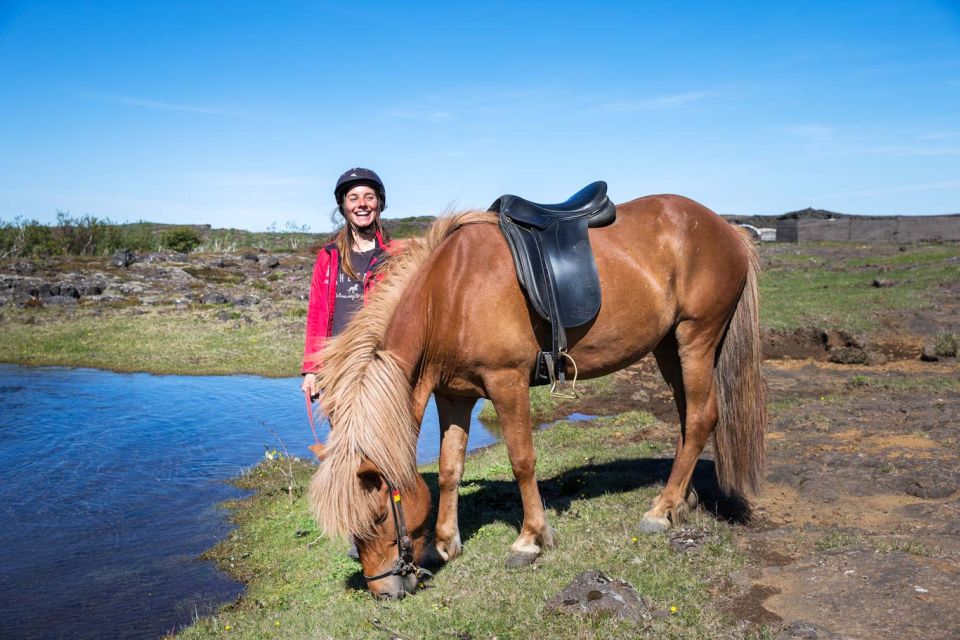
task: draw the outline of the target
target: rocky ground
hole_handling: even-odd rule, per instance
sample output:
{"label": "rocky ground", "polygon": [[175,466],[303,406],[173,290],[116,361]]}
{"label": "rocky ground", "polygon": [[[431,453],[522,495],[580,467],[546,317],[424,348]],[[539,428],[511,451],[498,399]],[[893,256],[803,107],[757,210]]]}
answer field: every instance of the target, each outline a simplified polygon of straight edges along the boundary
{"label": "rocky ground", "polygon": [[[734,618],[749,624],[768,624],[780,630],[777,638],[959,638],[960,630],[960,472],[960,365],[955,358],[923,363],[919,358],[889,360],[879,365],[830,363],[828,351],[815,358],[767,360],[764,369],[770,392],[769,462],[765,481],[750,514],[722,501],[717,491],[708,452],[694,478],[705,508],[735,522],[736,539],[749,558],[748,568],[734,575],[717,598]],[[663,421],[655,436],[666,442],[675,441],[677,429],[672,397],[660,379],[653,360],[618,374],[619,403],[647,409]],[[683,531],[684,552],[697,545],[698,531]]]}
{"label": "rocky ground", "polygon": [[[240,254],[198,254],[156,253],[137,256],[121,252],[111,257],[83,257],[68,259],[8,260],[0,265],[0,306],[10,303],[23,307],[148,310],[161,308],[222,307],[224,319],[240,319],[247,322],[269,319],[279,311],[307,298],[314,257],[306,253],[271,254],[255,252]],[[226,312],[227,306],[240,310],[240,314]]]}

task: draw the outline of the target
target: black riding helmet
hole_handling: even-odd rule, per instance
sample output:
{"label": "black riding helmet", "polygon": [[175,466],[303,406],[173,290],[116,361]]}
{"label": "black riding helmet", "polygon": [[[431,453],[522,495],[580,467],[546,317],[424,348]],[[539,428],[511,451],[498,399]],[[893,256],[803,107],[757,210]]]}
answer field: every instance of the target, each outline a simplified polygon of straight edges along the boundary
{"label": "black riding helmet", "polygon": [[385,188],[383,182],[374,171],[364,168],[350,168],[340,176],[336,184],[334,191],[337,205],[340,206],[346,193],[353,187],[359,184],[366,184],[372,188],[377,192],[380,202],[380,208],[382,212],[386,207]]}

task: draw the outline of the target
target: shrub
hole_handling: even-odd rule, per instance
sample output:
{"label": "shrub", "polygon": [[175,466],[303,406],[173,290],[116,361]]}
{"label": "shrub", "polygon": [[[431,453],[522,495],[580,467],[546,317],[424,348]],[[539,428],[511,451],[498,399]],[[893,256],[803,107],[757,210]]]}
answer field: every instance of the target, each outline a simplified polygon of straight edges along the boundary
{"label": "shrub", "polygon": [[178,227],[163,232],[160,237],[160,242],[162,246],[179,253],[188,253],[202,244],[203,240],[199,233],[191,227]]}
{"label": "shrub", "polygon": [[960,347],[960,341],[956,335],[951,333],[941,333],[936,336],[934,348],[935,355],[942,357],[955,357],[958,352],[958,347]]}

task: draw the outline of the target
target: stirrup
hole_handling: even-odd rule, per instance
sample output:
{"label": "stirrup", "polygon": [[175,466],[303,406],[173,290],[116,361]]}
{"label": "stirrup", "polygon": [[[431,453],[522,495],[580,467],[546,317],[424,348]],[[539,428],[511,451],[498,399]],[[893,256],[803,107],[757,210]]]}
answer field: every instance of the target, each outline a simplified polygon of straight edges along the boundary
{"label": "stirrup", "polygon": [[563,399],[577,399],[576,388],[576,383],[578,375],[578,368],[574,359],[565,350],[562,350],[558,352],[560,362],[565,358],[569,360],[573,367],[573,377],[571,381],[569,390],[566,389],[566,381],[556,379],[556,367],[552,366],[548,368],[551,386],[550,389],[550,396],[554,398]]}

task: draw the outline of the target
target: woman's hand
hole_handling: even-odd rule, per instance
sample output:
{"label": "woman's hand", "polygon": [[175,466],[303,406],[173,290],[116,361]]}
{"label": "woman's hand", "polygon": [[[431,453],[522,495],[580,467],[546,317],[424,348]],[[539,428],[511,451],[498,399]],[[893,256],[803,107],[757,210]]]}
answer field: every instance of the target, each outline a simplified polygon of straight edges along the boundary
{"label": "woman's hand", "polygon": [[301,390],[305,393],[309,393],[310,399],[316,398],[319,394],[319,389],[316,375],[312,373],[309,373],[304,376],[302,385],[301,386]]}

